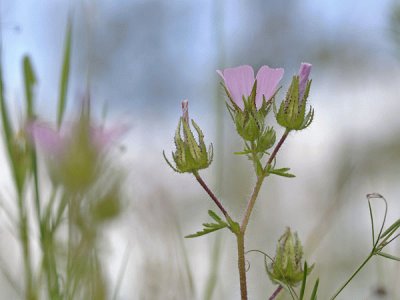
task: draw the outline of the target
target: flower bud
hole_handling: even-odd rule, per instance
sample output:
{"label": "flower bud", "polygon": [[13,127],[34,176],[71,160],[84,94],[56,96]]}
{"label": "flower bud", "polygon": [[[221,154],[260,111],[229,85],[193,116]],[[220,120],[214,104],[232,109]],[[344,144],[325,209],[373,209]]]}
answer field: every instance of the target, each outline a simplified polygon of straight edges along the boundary
{"label": "flower bud", "polygon": [[[293,234],[288,227],[279,240],[274,261],[267,266],[267,272],[270,278],[274,283],[281,284],[286,284],[290,286],[295,286],[303,280],[304,273],[303,268],[303,251],[301,243],[296,232]],[[313,264],[308,270],[307,275],[311,272],[314,266]]]}
{"label": "flower bud", "polygon": [[[212,143],[209,147],[208,152],[204,140],[204,136],[199,126],[191,119],[192,124],[196,131],[198,136],[198,142],[195,138],[189,124],[188,107],[188,101],[184,100],[182,103],[182,108],[183,114],[179,121],[175,136],[176,151],[171,154],[175,163],[175,167],[169,162],[164,153],[164,157],[171,168],[177,172],[182,173],[188,172],[191,173],[195,172],[201,169],[207,168],[212,162],[213,152]],[[183,138],[181,135],[183,132]]]}
{"label": "flower bud", "polygon": [[271,127],[267,127],[264,132],[260,137],[258,140],[257,147],[257,152],[262,153],[266,152],[266,151],[274,145],[276,140],[276,134],[273,128]]}
{"label": "flower bud", "polygon": [[236,129],[239,135],[245,140],[250,141],[254,141],[260,134],[260,125],[254,116],[251,114],[245,113],[247,112],[238,111],[235,116],[235,121]]}
{"label": "flower bud", "polygon": [[314,111],[311,107],[309,111],[306,115],[306,105],[312,80],[307,79],[311,70],[311,64],[302,63],[298,76],[294,76],[284,101],[282,101],[278,112],[275,107],[274,108],[277,122],[282,126],[289,130],[301,130],[307,128],[312,122],[314,114]]}

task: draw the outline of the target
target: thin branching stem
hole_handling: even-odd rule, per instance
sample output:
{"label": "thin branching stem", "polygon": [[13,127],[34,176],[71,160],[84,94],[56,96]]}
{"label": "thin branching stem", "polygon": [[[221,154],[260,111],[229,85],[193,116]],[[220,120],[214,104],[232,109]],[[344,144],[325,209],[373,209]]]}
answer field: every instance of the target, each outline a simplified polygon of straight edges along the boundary
{"label": "thin branching stem", "polygon": [[213,201],[218,207],[224,215],[228,220],[232,220],[231,219],[228,213],[219,200],[214,194],[201,177],[198,172],[193,172],[193,174],[199,183],[207,193]]}
{"label": "thin branching stem", "polygon": [[[244,234],[245,233],[251,214],[253,209],[260,190],[263,182],[266,175],[265,174],[265,173],[259,176],[258,176],[256,184],[253,190],[253,192],[249,201],[241,224],[241,230]],[[264,169],[265,171],[271,163],[272,163],[281,147],[288,136],[290,130],[287,129],[284,133],[279,141],[275,147],[268,160]]]}
{"label": "thin branching stem", "polygon": [[352,275],[337,291],[330,299],[330,300],[334,300],[352,280],[361,270],[368,262],[374,255],[374,251],[372,251],[363,262]]}
{"label": "thin branching stem", "polygon": [[244,242],[245,234],[250,218],[252,212],[261,188],[264,180],[266,176],[265,170],[267,170],[269,165],[272,163],[280,149],[287,137],[290,131],[287,129],[284,133],[279,141],[275,147],[270,157],[265,166],[263,174],[258,175],[256,184],[254,188],[246,209],[240,228],[240,233],[237,234],[238,256],[238,265],[239,269],[240,279],[241,292],[242,300],[247,300],[247,294],[246,271],[245,261]]}
{"label": "thin branching stem", "polygon": [[269,300],[274,300],[276,298],[283,288],[280,284],[269,298]]}

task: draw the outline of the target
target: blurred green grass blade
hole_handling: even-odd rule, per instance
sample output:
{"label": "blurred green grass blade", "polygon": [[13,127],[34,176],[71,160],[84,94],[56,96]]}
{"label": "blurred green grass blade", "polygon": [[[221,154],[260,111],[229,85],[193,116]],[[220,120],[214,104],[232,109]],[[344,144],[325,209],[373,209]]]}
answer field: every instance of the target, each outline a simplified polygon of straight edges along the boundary
{"label": "blurred green grass blade", "polygon": [[37,83],[37,79],[34,70],[29,56],[25,55],[23,59],[23,69],[25,88],[26,105],[27,115],[28,119],[33,119],[34,115],[33,90],[34,85]]}
{"label": "blurred green grass blade", "polygon": [[308,273],[307,271],[308,269],[307,262],[304,262],[304,266],[303,279],[300,292],[300,296],[299,300],[303,300],[304,296],[305,289],[306,285],[307,273]]}
{"label": "blurred green grass blade", "polygon": [[63,63],[62,66],[60,83],[59,92],[60,92],[59,97],[58,106],[57,121],[57,125],[59,129],[62,123],[65,110],[66,106],[66,102],[68,86],[70,69],[71,43],[72,45],[72,23],[70,18],[68,21],[64,47]]}
{"label": "blurred green grass blade", "polygon": [[11,153],[11,145],[12,133],[13,131],[10,123],[7,105],[6,102],[4,95],[4,87],[2,73],[2,68],[1,57],[0,59],[0,99],[1,113],[3,130],[5,137],[6,146],[9,153],[10,155]]}
{"label": "blurred green grass blade", "polygon": [[[30,57],[26,54],[23,59],[23,70],[25,90],[26,110],[26,114],[29,121],[34,119],[35,115],[34,102],[34,98],[33,89],[37,82],[37,78],[34,71],[31,61]],[[37,166],[37,162],[36,151],[32,147],[31,151],[32,171],[34,176],[35,196],[35,207],[38,220],[40,220],[40,200],[38,171]],[[41,234],[43,233],[41,228]]]}
{"label": "blurred green grass blade", "polygon": [[8,154],[8,158],[10,159],[10,164],[14,182],[18,193],[21,193],[23,184],[20,177],[18,175],[18,168],[17,166],[18,162],[15,158],[15,155],[13,149],[13,142],[14,132],[10,121],[8,109],[5,97],[3,77],[2,71],[2,67],[1,56],[0,58],[0,101],[1,119],[3,130],[6,149]]}
{"label": "blurred green grass blade", "polygon": [[400,219],[397,220],[397,221],[392,224],[389,228],[382,233],[381,238],[385,238],[388,235],[390,235],[394,233],[400,226]]}
{"label": "blurred green grass blade", "polygon": [[218,274],[220,265],[222,250],[222,236],[221,234],[217,234],[215,239],[213,242],[211,262],[210,267],[211,265],[211,267],[207,280],[205,288],[204,299],[205,300],[212,300],[218,280]]}
{"label": "blurred green grass blade", "polygon": [[319,284],[319,278],[318,278],[315,283],[312,293],[310,300],[316,300],[317,298],[317,292]]}
{"label": "blurred green grass blade", "polygon": [[[194,298],[195,292],[195,285],[193,277],[193,273],[190,266],[189,257],[188,252],[184,244],[183,239],[179,238],[178,240],[182,253],[184,265],[187,278],[189,291],[191,298]],[[177,220],[177,218],[174,219],[176,220],[175,224],[178,235],[180,237],[183,235],[181,229]]]}

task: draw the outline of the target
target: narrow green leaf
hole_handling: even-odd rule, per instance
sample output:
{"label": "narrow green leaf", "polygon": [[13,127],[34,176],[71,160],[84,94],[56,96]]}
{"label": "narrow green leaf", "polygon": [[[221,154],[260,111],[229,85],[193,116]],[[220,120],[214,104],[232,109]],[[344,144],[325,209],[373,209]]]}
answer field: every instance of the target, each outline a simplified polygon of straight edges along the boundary
{"label": "narrow green leaf", "polygon": [[23,59],[23,72],[24,76],[25,92],[27,116],[30,119],[34,118],[33,88],[36,83],[37,83],[37,79],[34,70],[29,56],[25,55]]}
{"label": "narrow green leaf", "polygon": [[316,300],[317,298],[317,293],[319,282],[319,278],[318,278],[315,283],[311,296],[310,300]]}
{"label": "narrow green leaf", "polygon": [[390,259],[395,260],[400,262],[400,258],[393,255],[382,252],[378,252],[377,254],[383,257]]}
{"label": "narrow green leaf", "polygon": [[308,272],[307,269],[308,269],[307,264],[307,262],[304,262],[304,267],[303,278],[300,292],[300,296],[299,300],[303,300],[304,296],[305,289],[306,285],[306,281]]}
{"label": "narrow green leaf", "polygon": [[383,238],[387,235],[392,234],[400,227],[400,219],[399,219],[395,222],[387,229],[381,234],[381,238]]}
{"label": "narrow green leaf", "polygon": [[228,224],[221,219],[216,213],[209,209],[208,213],[211,218],[217,222],[218,223],[203,223],[203,230],[197,232],[193,234],[185,236],[185,238],[192,238],[201,236],[218,230],[228,227]]}
{"label": "narrow green leaf", "polygon": [[22,193],[23,181],[21,180],[21,176],[19,176],[18,164],[19,162],[15,155],[13,147],[13,143],[14,131],[9,117],[9,113],[5,97],[4,85],[2,71],[2,67],[1,56],[0,59],[0,102],[1,122],[2,128],[4,135],[5,145],[7,150],[14,182],[18,193]]}
{"label": "narrow green leaf", "polygon": [[[227,227],[228,226],[225,222],[225,224],[213,224],[215,226],[208,226],[201,231],[197,231],[196,233],[185,236],[185,238],[192,238],[202,236],[215,231],[222,229]],[[212,224],[207,224],[207,225],[211,225]],[[205,224],[202,225],[205,226]]]}
{"label": "narrow green leaf", "polygon": [[246,151],[237,152],[233,152],[233,154],[238,155],[245,155],[250,154],[253,152],[250,150],[244,150]]}
{"label": "narrow green leaf", "polygon": [[370,201],[370,199],[368,199],[368,203],[370,215],[371,223],[372,239],[372,247],[375,247],[375,234],[374,221],[372,209]]}
{"label": "narrow green leaf", "polygon": [[72,23],[70,19],[67,25],[67,29],[65,39],[64,49],[63,62],[62,66],[60,83],[59,92],[60,90],[58,106],[57,121],[58,128],[60,128],[62,123],[65,110],[66,106],[66,102],[68,86],[70,69],[70,63],[72,39]]}
{"label": "narrow green leaf", "polygon": [[278,169],[272,169],[268,171],[270,174],[274,174],[280,176],[291,178],[295,177],[295,175],[290,173],[288,173],[286,172],[290,170],[290,168],[282,168]]}
{"label": "narrow green leaf", "polygon": [[210,217],[214,219],[217,223],[222,224],[226,224],[216,213],[211,210],[208,210],[208,213]]}
{"label": "narrow green leaf", "polygon": [[9,118],[9,115],[7,105],[4,94],[4,88],[2,74],[2,65],[0,60],[0,105],[1,107],[2,125],[6,141],[6,145],[9,152],[11,151],[11,146],[12,132],[13,132]]}

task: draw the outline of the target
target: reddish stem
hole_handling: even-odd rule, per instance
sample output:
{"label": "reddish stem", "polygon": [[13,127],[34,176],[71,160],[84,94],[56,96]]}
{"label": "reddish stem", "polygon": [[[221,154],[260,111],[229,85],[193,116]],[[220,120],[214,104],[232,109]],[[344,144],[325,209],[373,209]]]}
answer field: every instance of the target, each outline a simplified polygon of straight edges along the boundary
{"label": "reddish stem", "polygon": [[203,188],[211,198],[213,201],[218,207],[224,215],[226,218],[230,219],[230,217],[228,213],[225,209],[221,203],[218,199],[203,180],[197,172],[193,172],[193,176],[194,175],[196,179]]}
{"label": "reddish stem", "polygon": [[283,288],[280,284],[278,287],[270,297],[269,300],[274,300],[276,298]]}

